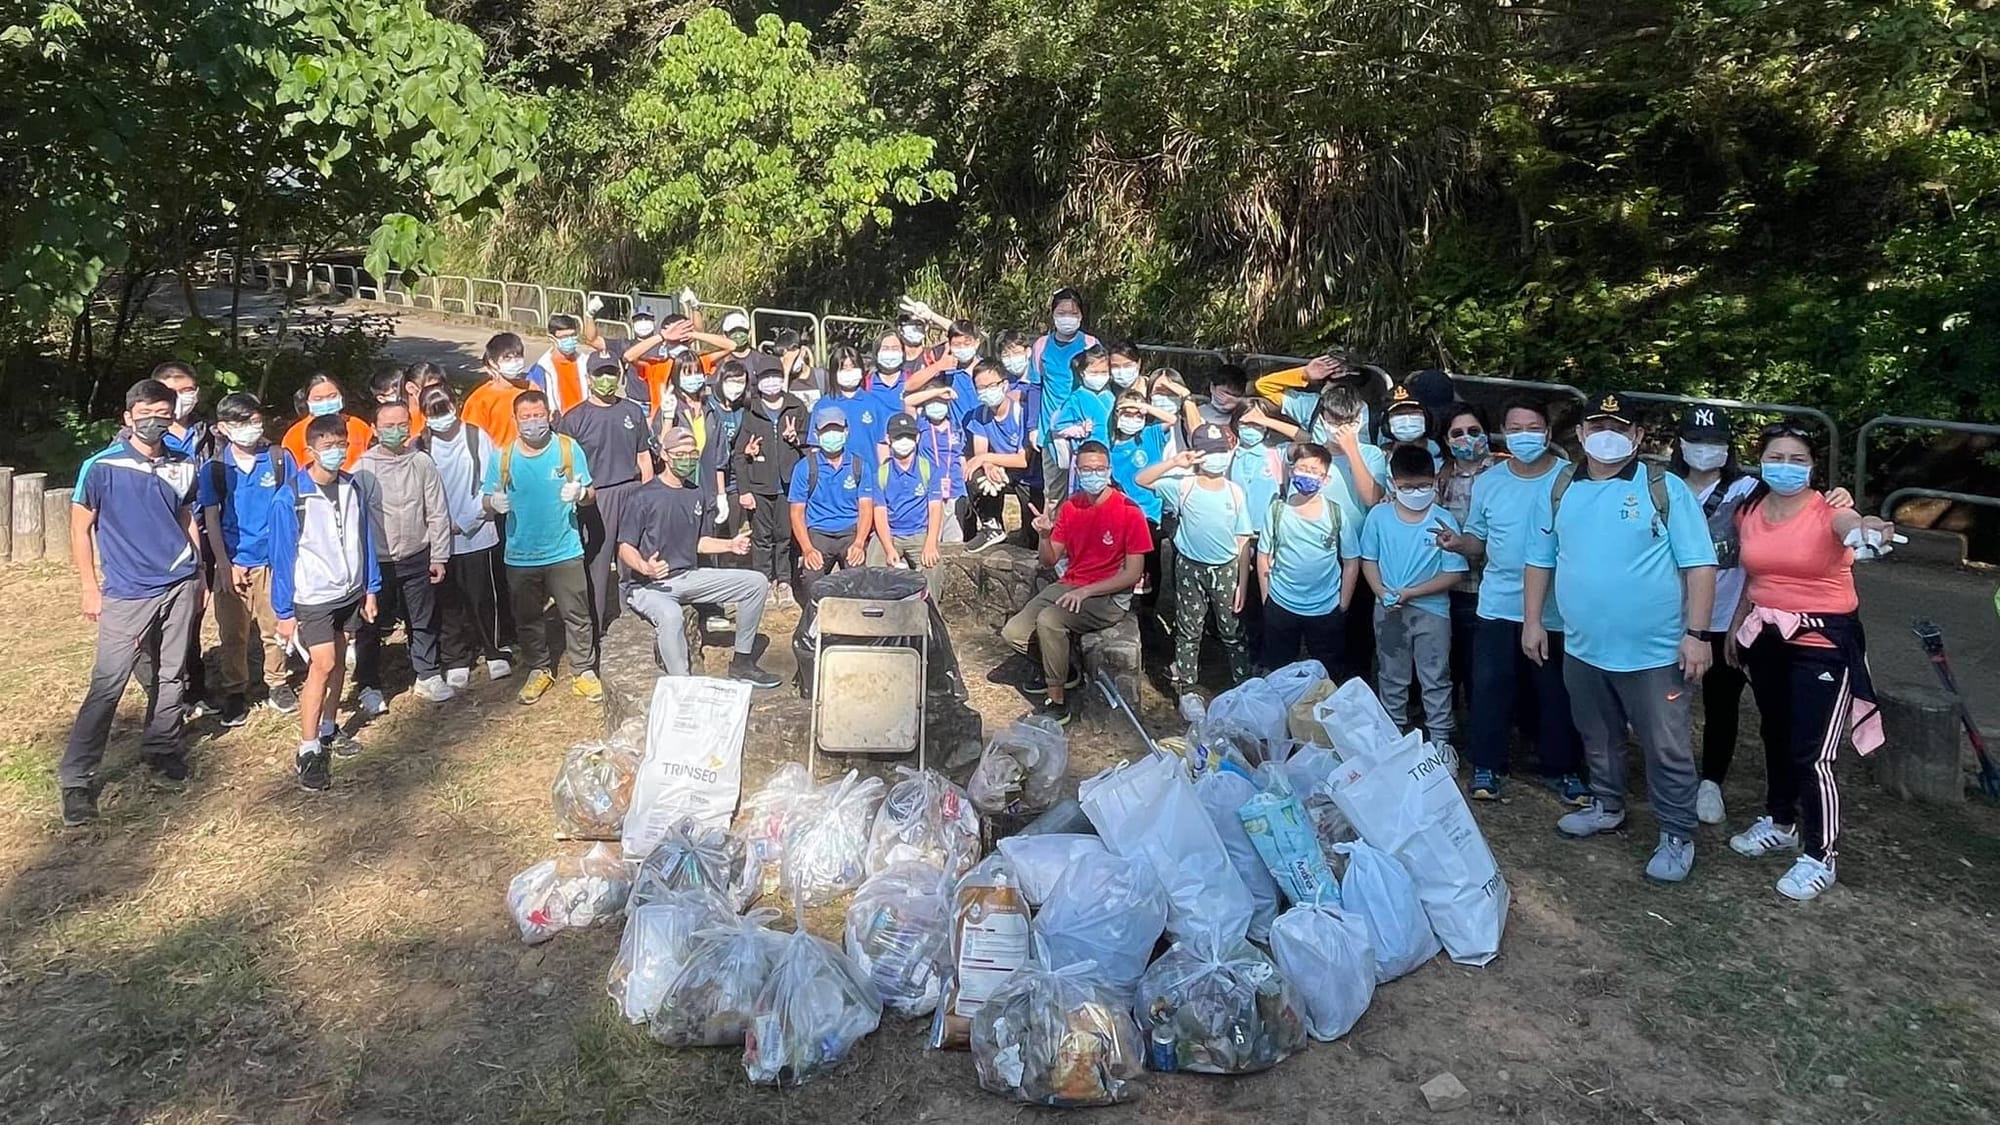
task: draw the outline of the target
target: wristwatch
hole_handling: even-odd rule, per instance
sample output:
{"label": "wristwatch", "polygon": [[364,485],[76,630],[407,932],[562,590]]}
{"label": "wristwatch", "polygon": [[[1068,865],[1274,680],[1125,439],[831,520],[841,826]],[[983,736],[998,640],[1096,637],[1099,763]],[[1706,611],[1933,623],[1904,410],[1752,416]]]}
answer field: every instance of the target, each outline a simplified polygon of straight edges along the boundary
{"label": "wristwatch", "polygon": [[1683,633],[1687,636],[1705,642],[1711,642],[1714,638],[1715,634],[1709,631],[1693,629],[1686,629]]}

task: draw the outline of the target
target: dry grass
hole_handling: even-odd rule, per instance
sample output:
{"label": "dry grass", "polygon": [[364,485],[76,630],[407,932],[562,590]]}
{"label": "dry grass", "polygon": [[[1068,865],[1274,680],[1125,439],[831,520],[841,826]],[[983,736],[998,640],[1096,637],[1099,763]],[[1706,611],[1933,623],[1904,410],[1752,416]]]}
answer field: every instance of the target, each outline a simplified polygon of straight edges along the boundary
{"label": "dry grass", "polygon": [[[964,1055],[924,1053],[915,1025],[890,1025],[837,1074],[797,1092],[748,1087],[733,1052],[665,1051],[619,1021],[601,991],[616,931],[573,933],[532,949],[515,939],[501,899],[509,875],[551,851],[546,787],[563,747],[597,729],[591,709],[560,692],[530,711],[489,685],[436,711],[400,697],[326,795],[301,794],[286,773],[291,727],[265,712],[240,731],[197,730],[194,783],[182,794],[152,790],[131,763],[136,731],[115,733],[101,826],[65,834],[55,819],[52,763],[85,682],[89,630],[69,612],[74,583],[52,570],[0,572],[0,599],[44,612],[41,625],[0,635],[0,872],[0,1119],[11,1121],[285,1122],[414,1120],[775,1122],[1024,1120],[1030,1115],[976,1090]],[[1101,1115],[1119,1121],[1406,1121],[1419,1114],[1414,1086],[1441,1070],[1454,1070],[1480,1098],[1472,1119],[1566,1122],[1986,1121],[2000,1097],[1993,967],[2000,858],[1991,808],[1937,814],[1892,804],[1850,778],[1851,831],[1839,892],[1805,908],[1779,903],[1768,886],[1776,870],[1738,860],[1707,835],[1695,883],[1680,889],[1647,888],[1636,877],[1650,834],[1574,844],[1554,839],[1550,798],[1522,787],[1480,813],[1518,896],[1504,956],[1483,971],[1436,963],[1385,989],[1354,1035],[1257,1077],[1156,1079],[1140,1105]],[[993,723],[1021,710],[1019,697],[982,680],[999,652],[990,637],[964,636],[960,648],[977,707]],[[793,744],[788,706],[775,692],[760,708],[747,772],[754,782]],[[1116,731],[1078,733],[1077,775],[1131,752]],[[1730,789],[1739,814],[1750,811],[1760,779],[1744,775]],[[827,933],[837,913],[821,911],[811,924]]]}

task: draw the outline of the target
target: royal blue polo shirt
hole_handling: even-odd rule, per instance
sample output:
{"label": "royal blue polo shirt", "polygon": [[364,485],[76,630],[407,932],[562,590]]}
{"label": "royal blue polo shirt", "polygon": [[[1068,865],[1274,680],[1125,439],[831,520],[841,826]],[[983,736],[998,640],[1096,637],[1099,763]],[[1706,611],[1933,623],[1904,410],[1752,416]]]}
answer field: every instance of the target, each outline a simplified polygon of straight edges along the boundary
{"label": "royal blue polo shirt", "polygon": [[[891,535],[897,537],[918,535],[927,531],[929,502],[942,499],[943,473],[922,454],[913,454],[906,467],[893,457],[884,460],[876,469],[877,501],[887,507]],[[927,474],[930,478],[927,485],[924,479]]]}
{"label": "royal blue polo shirt", "polygon": [[[804,504],[807,529],[829,534],[841,534],[855,531],[858,522],[860,500],[874,499],[875,485],[864,460],[846,451],[837,466],[816,448],[794,467],[787,495],[788,503]],[[818,476],[814,482],[814,465]]]}
{"label": "royal blue polo shirt", "polygon": [[222,451],[200,468],[198,506],[202,510],[220,506],[219,519],[227,560],[242,567],[260,567],[269,565],[268,534],[272,501],[288,472],[288,463],[282,452],[267,446],[256,453],[247,469],[240,467],[232,449]]}
{"label": "royal blue polo shirt", "polygon": [[1714,547],[1702,509],[1679,477],[1667,474],[1662,481],[1672,518],[1663,520],[1655,508],[1641,463],[1635,458],[1617,476],[1593,481],[1580,466],[1555,512],[1551,534],[1530,541],[1527,565],[1554,570],[1554,596],[1565,625],[1565,653],[1599,669],[1615,672],[1650,670],[1676,664],[1684,628],[1706,628],[1709,622],[1685,623],[1681,570],[1717,564]]}
{"label": "royal blue polo shirt", "polygon": [[138,600],[156,595],[195,575],[198,559],[188,531],[188,517],[197,494],[196,463],[177,451],[165,448],[159,458],[148,458],[128,441],[121,441],[84,461],[71,499],[95,514],[97,548],[103,574],[102,595],[113,599]]}
{"label": "royal blue polo shirt", "polygon": [[822,404],[831,404],[840,408],[847,421],[848,437],[845,453],[860,457],[865,464],[873,464],[877,458],[877,448],[884,440],[888,418],[902,411],[900,389],[878,388],[852,392],[834,391],[821,400]]}

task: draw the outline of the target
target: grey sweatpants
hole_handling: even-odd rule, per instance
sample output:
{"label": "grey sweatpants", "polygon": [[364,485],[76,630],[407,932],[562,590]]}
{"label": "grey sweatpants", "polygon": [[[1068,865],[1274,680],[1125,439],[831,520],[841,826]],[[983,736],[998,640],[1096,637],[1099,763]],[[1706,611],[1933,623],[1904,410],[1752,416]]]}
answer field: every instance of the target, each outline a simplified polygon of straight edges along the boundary
{"label": "grey sweatpants", "polygon": [[1677,665],[1630,672],[1605,671],[1566,654],[1563,674],[1575,723],[1584,746],[1593,794],[1608,810],[1623,811],[1626,791],[1626,732],[1629,724],[1645,755],[1648,795],[1662,830],[1680,839],[1693,840],[1696,826],[1695,799],[1699,781],[1691,746],[1691,702],[1694,692]]}
{"label": "grey sweatpants", "polygon": [[656,627],[656,652],[667,675],[684,676],[690,674],[690,658],[681,610],[688,604],[734,604],[736,608],[735,652],[743,657],[752,654],[765,605],[770,592],[769,579],[760,572],[747,569],[697,568],[664,579],[630,586],[626,597],[633,610]]}
{"label": "grey sweatpants", "polygon": [[151,756],[180,753],[190,641],[196,621],[197,579],[188,578],[151,597],[140,599],[103,598],[98,627],[96,653],[90,683],[67,742],[58,773],[61,788],[87,787],[95,778],[120,698],[142,655],[157,662],[157,689],[143,735],[142,752]]}
{"label": "grey sweatpants", "polygon": [[1378,600],[1374,611],[1379,699],[1393,720],[1406,723],[1413,676],[1421,694],[1426,735],[1433,744],[1452,742],[1455,732],[1450,657],[1450,619],[1412,606],[1384,607]]}

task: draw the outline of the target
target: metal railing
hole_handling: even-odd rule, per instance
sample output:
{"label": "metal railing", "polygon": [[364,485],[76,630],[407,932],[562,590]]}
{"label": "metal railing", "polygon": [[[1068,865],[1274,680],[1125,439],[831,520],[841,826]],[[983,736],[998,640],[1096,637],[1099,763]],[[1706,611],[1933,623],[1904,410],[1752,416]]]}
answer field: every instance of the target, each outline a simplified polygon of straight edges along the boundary
{"label": "metal railing", "polygon": [[788,327],[798,328],[802,324],[801,336],[804,343],[818,351],[823,335],[820,317],[816,314],[802,310],[758,306],[750,309],[748,313],[753,339],[760,340],[768,338],[759,327],[776,320]]}
{"label": "metal railing", "polygon": [[1830,415],[1816,408],[1785,404],[1754,402],[1722,398],[1686,396],[1654,392],[1619,392],[1621,397],[1634,401],[1679,406],[1708,406],[1744,413],[1760,413],[1805,419],[1817,424],[1826,434],[1826,481],[1837,482],[1840,478],[1841,438],[1838,426]]}
{"label": "metal railing", "polygon": [[[1913,417],[1883,415],[1871,419],[1858,427],[1856,439],[1854,494],[1858,503],[1866,503],[1867,493],[1870,437],[1879,430],[1889,428],[1942,431],[2000,437],[2000,425]],[[2000,505],[2000,499],[1969,494],[1926,489],[1905,488],[1894,490],[1884,502],[1883,515],[1887,518],[1894,502],[1906,495],[1957,500],[1977,504]]]}

